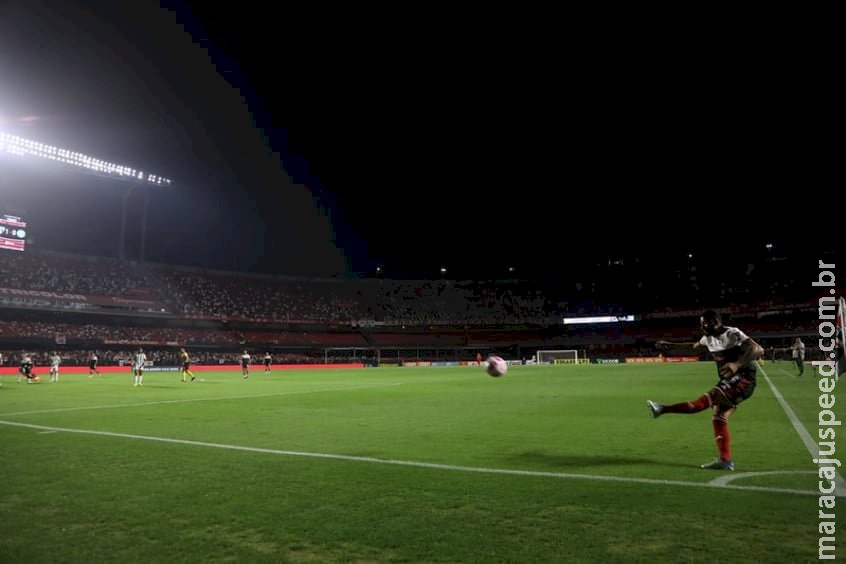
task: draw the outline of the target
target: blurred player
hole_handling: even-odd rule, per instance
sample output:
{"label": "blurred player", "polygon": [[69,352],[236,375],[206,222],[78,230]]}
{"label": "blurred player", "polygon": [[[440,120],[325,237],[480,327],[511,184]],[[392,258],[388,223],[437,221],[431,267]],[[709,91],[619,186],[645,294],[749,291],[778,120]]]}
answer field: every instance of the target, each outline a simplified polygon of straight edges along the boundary
{"label": "blurred player", "polygon": [[706,347],[711,353],[717,366],[719,381],[710,391],[692,401],[666,405],[647,400],[650,415],[655,418],[668,413],[692,414],[711,408],[713,413],[712,420],[714,434],[717,445],[719,456],[714,462],[703,464],[700,468],[713,469],[734,470],[735,465],[731,454],[728,420],[741,402],[752,396],[756,385],[756,361],[762,356],[763,348],[737,328],[723,325],[719,314],[713,311],[705,311],[699,320],[704,336],[698,341],[690,343],[675,343],[667,341],[657,341],[657,345],[689,346],[693,348]]}
{"label": "blurred player", "polygon": [[140,346],[134,357],[133,365],[134,379],[134,386],[142,386],[143,374],[147,359],[142,347],[141,349]]}
{"label": "blurred player", "polygon": [[185,348],[181,348],[180,351],[181,373],[181,382],[187,382],[187,376],[190,376],[190,380],[194,382],[195,377],[190,370],[190,358]]}
{"label": "blurred player", "polygon": [[93,378],[95,374],[99,376],[100,374],[98,368],[98,358],[97,353],[93,351],[89,357],[89,378]]}
{"label": "blurred player", "polygon": [[23,353],[19,370],[19,376],[17,382],[20,383],[23,376],[25,377],[28,383],[40,382],[40,379],[33,372],[34,366],[34,362],[31,356],[27,353]]}
{"label": "blurred player", "polygon": [[243,379],[247,379],[249,376],[249,372],[251,357],[247,351],[245,350],[240,358],[240,362],[242,370],[242,375]]}
{"label": "blurred player", "polygon": [[49,371],[50,375],[50,382],[58,382],[59,378],[59,366],[61,363],[61,358],[57,351],[53,351],[52,355],[50,357],[50,367]]}
{"label": "blurred player", "polygon": [[[3,356],[1,352],[0,354],[0,367],[2,367],[3,363]],[[2,373],[0,373],[0,379],[2,379]],[[0,386],[2,386],[2,381],[0,381]]]}
{"label": "blurred player", "polygon": [[267,351],[263,358],[264,372],[266,374],[270,373],[271,369],[272,360],[272,356]]}
{"label": "blurred player", "polygon": [[796,337],[791,349],[792,358],[798,369],[797,377],[802,377],[804,373],[805,346],[800,337]]}

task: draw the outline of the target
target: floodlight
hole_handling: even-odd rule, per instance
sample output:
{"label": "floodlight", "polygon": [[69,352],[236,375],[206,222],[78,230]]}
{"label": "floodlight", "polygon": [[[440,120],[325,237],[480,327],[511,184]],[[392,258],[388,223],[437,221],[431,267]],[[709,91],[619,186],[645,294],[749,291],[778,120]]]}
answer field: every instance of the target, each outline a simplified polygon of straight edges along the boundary
{"label": "floodlight", "polygon": [[65,164],[79,167],[95,173],[124,179],[141,181],[149,184],[169,186],[173,181],[160,175],[147,174],[127,166],[115,164],[80,153],[38,142],[0,131],[0,152],[6,152],[18,156],[31,156],[55,161]]}

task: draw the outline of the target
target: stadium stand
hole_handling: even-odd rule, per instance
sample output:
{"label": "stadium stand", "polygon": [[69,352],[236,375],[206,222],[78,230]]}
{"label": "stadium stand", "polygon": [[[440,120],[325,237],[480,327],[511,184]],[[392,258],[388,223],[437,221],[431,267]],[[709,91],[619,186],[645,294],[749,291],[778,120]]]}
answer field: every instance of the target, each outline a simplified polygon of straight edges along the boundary
{"label": "stadium stand", "polygon": [[[765,346],[780,348],[797,336],[810,336],[816,329],[818,299],[808,284],[794,286],[795,265],[751,264],[733,271],[718,270],[705,274],[691,270],[622,277],[612,266],[579,280],[483,281],[352,279],[310,279],[225,272],[28,250],[26,254],[4,253],[0,268],[0,347],[10,364],[23,349],[46,357],[46,350],[60,349],[67,363],[84,363],[90,350],[105,359],[123,363],[133,347],[143,345],[154,362],[172,361],[179,346],[190,347],[194,358],[227,363],[243,348],[272,352],[275,358],[293,362],[316,361],[335,361],[347,348],[355,358],[363,351],[396,359],[421,358],[472,360],[478,351],[501,351],[516,358],[532,356],[537,348],[577,348],[600,355],[652,355],[654,340],[696,334],[700,310],[712,306],[734,319]],[[617,315],[636,314],[635,323],[564,327],[562,316]],[[808,359],[817,354],[810,346]]]}

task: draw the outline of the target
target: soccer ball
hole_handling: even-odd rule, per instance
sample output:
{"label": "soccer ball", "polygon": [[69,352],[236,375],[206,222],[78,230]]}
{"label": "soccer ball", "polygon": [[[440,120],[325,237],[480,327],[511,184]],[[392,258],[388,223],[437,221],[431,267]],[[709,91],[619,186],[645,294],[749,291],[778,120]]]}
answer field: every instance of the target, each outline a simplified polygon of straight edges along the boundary
{"label": "soccer ball", "polygon": [[505,360],[498,356],[494,355],[488,357],[486,365],[486,372],[489,376],[498,377],[505,375],[507,371],[508,366]]}

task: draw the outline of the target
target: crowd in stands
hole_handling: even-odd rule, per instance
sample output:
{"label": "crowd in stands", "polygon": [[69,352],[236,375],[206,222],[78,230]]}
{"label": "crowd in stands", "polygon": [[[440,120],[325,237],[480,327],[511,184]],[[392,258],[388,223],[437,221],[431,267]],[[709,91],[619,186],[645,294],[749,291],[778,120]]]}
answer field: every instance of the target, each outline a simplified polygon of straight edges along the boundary
{"label": "crowd in stands", "polygon": [[89,294],[122,296],[134,289],[148,287],[154,282],[146,271],[125,263],[109,259],[49,253],[36,253],[32,252],[20,253],[4,252],[0,264],[0,286],[10,288],[47,291],[61,293]]}
{"label": "crowd in stands", "polygon": [[345,280],[325,279],[300,279],[168,268],[154,265],[133,265],[106,258],[83,258],[45,253],[16,255],[6,253],[11,258],[0,262],[0,304],[73,309],[92,309],[98,306],[68,296],[56,297],[48,294],[88,294],[100,296],[125,296],[141,290],[155,294],[167,307],[167,311],[186,317],[284,322],[352,323],[361,320],[392,324],[479,323],[543,324],[552,321],[558,313],[551,310],[549,301],[537,288],[516,284],[501,287],[494,283],[440,280],[404,281],[364,279]]}
{"label": "crowd in stands", "polygon": [[[519,340],[524,346],[567,345],[610,354],[625,350],[633,354],[652,354],[649,343],[662,338],[695,333],[698,313],[705,307],[719,307],[741,318],[743,329],[757,338],[777,340],[817,331],[816,297],[808,283],[797,284],[792,266],[763,260],[730,270],[716,268],[703,273],[693,262],[676,268],[667,276],[650,276],[646,268],[613,264],[581,276],[554,280],[492,281],[353,279],[314,279],[242,274],[131,263],[113,259],[29,252],[3,254],[0,263],[0,310],[31,309],[56,312],[66,310],[96,311],[100,305],[72,298],[77,294],[114,297],[151,296],[168,322],[137,324],[125,317],[102,324],[92,313],[92,322],[66,322],[0,317],[0,339],[30,339],[103,347],[105,354],[121,354],[120,345],[148,344],[161,348],[161,355],[170,355],[174,346],[262,347],[270,346],[307,351],[328,347],[458,348],[491,345],[513,346]],[[637,313],[642,322],[598,327],[561,327],[562,316]],[[109,311],[153,313],[126,299]],[[286,329],[285,324],[325,324],[323,332]],[[479,328],[506,327],[503,332],[473,332]],[[206,352],[211,362],[229,357]],[[421,332],[404,332],[406,326],[426,329]],[[559,331],[543,333],[546,327],[557,327]],[[209,322],[204,328],[190,325]],[[330,330],[341,325],[346,331]]]}
{"label": "crowd in stands", "polygon": [[670,311],[679,307],[697,309],[727,305],[733,308],[766,308],[808,300],[809,284],[797,284],[790,266],[776,271],[773,263],[748,264],[739,272],[708,271],[707,276],[693,264],[670,273],[668,277],[650,276],[634,265],[624,275],[613,266],[591,273],[591,281],[576,280],[487,282],[483,281],[354,279],[303,279],[241,274],[128,263],[110,259],[28,252],[24,254],[4,253],[0,268],[0,304],[93,308],[92,304],[53,299],[49,296],[13,293],[17,290],[108,296],[126,296],[141,291],[154,295],[175,315],[206,318],[287,322],[353,323],[359,321],[413,325],[436,324],[524,324],[547,325],[568,314],[625,313],[647,313],[652,310]]}

